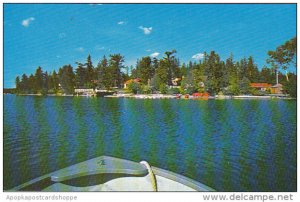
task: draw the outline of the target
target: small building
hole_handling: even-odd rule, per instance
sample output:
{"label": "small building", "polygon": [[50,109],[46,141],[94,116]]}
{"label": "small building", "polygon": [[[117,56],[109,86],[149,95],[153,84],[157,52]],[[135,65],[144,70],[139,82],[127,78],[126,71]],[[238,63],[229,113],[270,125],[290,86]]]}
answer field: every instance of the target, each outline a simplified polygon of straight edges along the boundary
{"label": "small building", "polygon": [[260,91],[265,91],[269,90],[272,86],[271,84],[267,83],[250,83],[250,87],[254,88]]}
{"label": "small building", "polygon": [[94,91],[94,89],[90,88],[92,89],[75,89],[75,93],[93,93]]}
{"label": "small building", "polygon": [[142,82],[141,81],[141,79],[137,78],[133,79],[131,79],[126,81],[124,84],[124,89],[128,88],[128,85],[133,82],[138,83]]}
{"label": "small building", "polygon": [[194,93],[191,95],[195,98],[200,98],[203,97],[201,98],[205,97],[209,97],[209,93],[207,92],[201,93],[197,92],[199,93]]}
{"label": "small building", "polygon": [[78,95],[79,95],[94,96],[95,94],[95,90],[91,88],[89,89],[81,88],[83,89],[74,89],[75,94]]}
{"label": "small building", "polygon": [[174,78],[176,79],[172,79],[172,85],[175,86],[179,86],[180,84],[181,78]]}
{"label": "small building", "polygon": [[279,83],[273,86],[271,86],[271,94],[283,94],[283,85]]}

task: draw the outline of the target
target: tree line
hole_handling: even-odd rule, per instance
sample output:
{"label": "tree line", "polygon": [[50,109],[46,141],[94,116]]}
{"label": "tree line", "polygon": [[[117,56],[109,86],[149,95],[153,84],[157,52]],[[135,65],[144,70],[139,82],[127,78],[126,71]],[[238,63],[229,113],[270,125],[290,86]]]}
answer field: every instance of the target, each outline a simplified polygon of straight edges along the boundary
{"label": "tree line", "polygon": [[[65,65],[57,70],[49,73],[40,67],[36,69],[35,73],[28,76],[24,74],[20,77],[16,77],[16,93],[55,94],[60,93],[73,94],[75,88],[94,88],[110,90],[114,88],[119,89],[123,87],[124,82],[130,79],[137,78],[141,79],[140,83],[135,82],[131,82],[128,87],[131,92],[138,93],[150,93],[155,91],[159,91],[163,93],[182,93],[207,92],[213,95],[221,93],[230,95],[247,94],[260,94],[254,89],[250,88],[250,82],[263,82],[275,84],[276,80],[276,73],[278,73],[279,80],[285,87],[285,91],[293,96],[296,96],[296,75],[292,73],[283,74],[279,69],[285,70],[288,66],[296,65],[296,37],[279,46],[275,51],[268,51],[269,58],[267,60],[268,67],[264,66],[259,70],[252,56],[235,61],[232,53],[226,60],[221,60],[220,56],[214,51],[208,53],[204,52],[203,58],[198,61],[181,64],[179,59],[176,56],[176,50],[166,51],[162,59],[152,58],[148,56],[138,59],[135,67],[129,67],[124,65],[125,58],[120,54],[110,54],[108,59],[104,55],[97,65],[93,65],[90,54],[88,56],[85,63],[76,62],[77,66],[75,70],[71,65]],[[179,78],[180,88],[168,88],[173,85],[174,78]]]}

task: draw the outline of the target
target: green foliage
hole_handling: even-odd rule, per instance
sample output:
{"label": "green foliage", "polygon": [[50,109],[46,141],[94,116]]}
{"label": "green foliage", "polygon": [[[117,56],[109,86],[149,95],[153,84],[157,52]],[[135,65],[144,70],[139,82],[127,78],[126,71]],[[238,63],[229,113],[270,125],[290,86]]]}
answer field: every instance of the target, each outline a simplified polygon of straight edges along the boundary
{"label": "green foliage", "polygon": [[79,63],[81,62],[76,62],[76,63],[78,66],[75,71],[75,84],[76,88],[94,88],[96,87],[96,83],[94,82],[97,78],[96,70],[94,68],[91,60],[91,56],[89,54],[88,56],[85,64]]}
{"label": "green foliage", "polygon": [[218,93],[221,89],[221,88],[225,86],[226,80],[225,82],[225,78],[227,78],[227,73],[225,70],[225,63],[221,61],[219,55],[217,54],[213,51],[211,51],[210,55],[206,56],[208,57],[207,63],[205,63],[205,71],[207,75],[207,87],[210,94],[214,94]]}
{"label": "green foliage", "polygon": [[290,75],[289,80],[290,81],[285,82],[283,88],[283,90],[287,92],[291,97],[296,98],[297,96],[297,76],[295,75]]}
{"label": "green foliage", "polygon": [[150,84],[155,90],[159,90],[159,88],[162,83],[158,75],[156,73],[153,78],[150,80]]}
{"label": "green foliage", "polygon": [[168,92],[168,88],[166,84],[160,84],[159,89],[159,90],[162,94],[166,94]]}
{"label": "green foliage", "polygon": [[142,93],[144,94],[148,94],[152,93],[152,88],[150,86],[146,85],[142,85],[141,89],[142,87]]}
{"label": "green foliage", "polygon": [[225,90],[225,94],[230,95],[239,95],[240,93],[240,89],[238,85],[239,84],[233,84],[228,86],[226,92]]}
{"label": "green foliage", "polygon": [[34,76],[35,78],[35,82],[34,89],[35,93],[41,94],[43,87],[43,72],[41,67],[38,67],[36,71]]}
{"label": "green foliage", "polygon": [[290,66],[288,65],[292,65],[296,66],[296,62],[297,46],[297,37],[295,37],[290,40],[285,42],[285,44],[278,46],[275,51],[268,51],[269,58],[267,59],[267,63],[271,64],[271,67],[275,69],[280,68],[281,68],[284,70],[285,70]]}
{"label": "green foliage", "polygon": [[130,82],[128,85],[128,91],[135,94],[140,93],[142,91],[142,87],[140,83],[134,82]]}
{"label": "green foliage", "polygon": [[180,89],[178,88],[169,88],[167,94],[173,95],[174,94],[180,94]]}
{"label": "green foliage", "polygon": [[60,84],[62,89],[62,92],[66,94],[72,94],[74,93],[75,81],[75,76],[73,72],[73,67],[72,69],[71,65],[66,65],[61,68],[60,68],[58,73],[59,77]]}
{"label": "green foliage", "polygon": [[250,81],[247,77],[243,77],[243,78],[239,83],[239,87],[241,95],[242,94],[247,94],[251,93]]}
{"label": "green foliage", "polygon": [[260,75],[259,81],[262,82],[271,83],[269,84],[275,83],[275,74],[271,69],[264,66],[261,70]]}
{"label": "green foliage", "polygon": [[159,80],[160,84],[166,84],[167,86],[169,77],[168,63],[166,61],[162,60],[161,60],[159,64],[159,67],[157,68],[155,73]]}
{"label": "green foliage", "polygon": [[20,91],[21,86],[21,82],[19,76],[17,76],[15,80],[16,88],[16,93],[19,93]]}
{"label": "green foliage", "polygon": [[123,64],[124,60],[124,56],[122,56],[119,54],[112,54],[114,55],[110,55],[109,66],[109,77],[112,79],[113,87],[116,87],[121,88],[121,85],[123,85],[123,79],[122,75],[121,70],[122,69],[124,68]]}
{"label": "green foliage", "polygon": [[[275,75],[274,70],[280,67],[283,69],[289,65],[294,63],[296,51],[295,47],[296,37],[280,46],[274,51],[269,53],[269,62],[273,69],[264,67],[259,71],[252,57],[244,58],[238,61],[234,61],[232,53],[225,61],[221,60],[219,55],[212,50],[209,55],[204,51],[202,60],[187,63],[180,65],[179,59],[175,58],[176,50],[165,52],[165,56],[159,60],[157,58],[143,57],[137,61],[136,67],[124,67],[124,56],[117,54],[110,55],[108,59],[104,56],[95,69],[89,54],[85,63],[77,63],[77,67],[74,74],[73,69],[70,65],[66,65],[59,69],[57,74],[54,70],[53,73],[43,72],[42,68],[38,67],[35,72],[28,77],[25,73],[20,77],[18,76],[15,81],[16,85],[16,93],[39,93],[44,94],[55,93],[61,93],[72,94],[75,88],[94,88],[111,90],[116,87],[120,90],[123,86],[124,81],[135,78],[141,78],[141,84],[135,83],[130,84],[128,90],[133,93],[150,93],[158,90],[165,94],[175,94],[179,93],[186,94],[191,94],[195,92],[208,92],[213,95],[217,94],[220,92],[231,95],[248,94],[259,95],[262,93],[254,89],[250,88],[250,82],[261,82],[275,84]],[[284,90],[292,96],[296,95],[296,83],[292,74],[288,74],[291,78],[290,82],[285,81],[285,75],[279,72],[279,80],[284,86]],[[174,78],[181,78],[181,85],[179,89],[170,87]]]}
{"label": "green foliage", "polygon": [[188,76],[183,78],[181,82],[180,91],[181,94],[191,94],[197,91],[197,89],[194,85],[194,79],[192,74],[188,74]]}
{"label": "green foliage", "polygon": [[258,82],[259,80],[259,71],[257,67],[254,63],[253,58],[250,56],[248,59],[247,68],[245,73],[247,74],[245,76],[252,82]]}
{"label": "green foliage", "polygon": [[155,71],[153,65],[152,67],[152,62],[150,57],[143,57],[142,59],[137,61],[136,69],[137,73],[137,78],[140,78],[143,84],[148,84],[148,80],[150,80],[153,76]]}
{"label": "green foliage", "polygon": [[260,96],[266,94],[266,93],[261,92],[258,90],[254,88],[250,88],[249,91],[249,92],[251,95]]}
{"label": "green foliage", "polygon": [[75,70],[76,74],[75,75],[75,79],[76,87],[79,88],[83,88],[85,85],[87,76],[86,78],[86,76],[87,72],[85,68],[84,69],[83,64],[79,63],[77,63],[78,65],[77,69]]}

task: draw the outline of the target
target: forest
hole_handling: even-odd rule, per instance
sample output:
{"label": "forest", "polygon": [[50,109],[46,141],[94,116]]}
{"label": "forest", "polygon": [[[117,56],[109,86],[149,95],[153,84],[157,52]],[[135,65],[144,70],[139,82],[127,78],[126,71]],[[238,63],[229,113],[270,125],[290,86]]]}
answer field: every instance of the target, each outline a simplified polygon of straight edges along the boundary
{"label": "forest", "polygon": [[[147,56],[138,59],[135,67],[129,67],[124,65],[125,57],[120,54],[112,54],[108,57],[104,56],[96,65],[93,64],[90,54],[84,63],[76,62],[76,69],[69,64],[60,67],[57,71],[49,72],[43,71],[42,67],[38,67],[34,74],[17,76],[15,80],[16,87],[15,92],[18,94],[73,94],[75,88],[87,88],[113,90],[118,90],[123,89],[124,82],[130,79],[139,78],[140,82],[131,82],[128,87],[128,92],[144,94],[156,92],[160,92],[164,94],[173,94],[178,93],[187,94],[191,94],[195,92],[207,92],[212,95],[220,94],[229,95],[239,95],[244,94],[261,95],[261,93],[250,87],[250,83],[256,82],[276,84],[276,73],[278,73],[279,81],[284,86],[284,91],[292,97],[297,97],[297,74],[285,71],[289,68],[296,68],[296,60],[297,38],[295,37],[278,46],[275,50],[268,51],[267,65],[259,69],[256,64],[252,56],[235,61],[232,53],[226,60],[221,60],[220,56],[214,51],[208,53],[204,52],[204,56],[201,60],[182,64],[176,56],[176,50],[166,51],[163,58],[159,59]],[[171,88],[172,82],[175,78],[180,78],[180,88]]]}

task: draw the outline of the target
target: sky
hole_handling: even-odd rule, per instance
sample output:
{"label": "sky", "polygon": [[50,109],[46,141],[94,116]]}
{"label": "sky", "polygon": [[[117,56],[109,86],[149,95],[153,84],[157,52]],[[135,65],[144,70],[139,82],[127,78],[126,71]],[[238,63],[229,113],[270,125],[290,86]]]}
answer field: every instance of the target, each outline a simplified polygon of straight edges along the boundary
{"label": "sky", "polygon": [[[41,66],[44,71],[52,72],[69,63],[76,69],[76,62],[85,62],[89,53],[95,66],[106,55],[119,53],[125,57],[125,66],[135,65],[138,58],[148,56],[162,58],[165,51],[177,50],[176,56],[180,59],[180,62],[197,61],[201,60],[205,51],[209,53],[213,50],[220,55],[222,60],[226,60],[232,52],[235,61],[245,57],[252,56],[259,69],[266,65],[267,52],[274,49],[296,35],[296,4],[4,4],[4,88],[15,87],[15,78],[25,73],[29,75],[34,73],[37,67]],[[295,72],[295,68],[288,70]]]}

